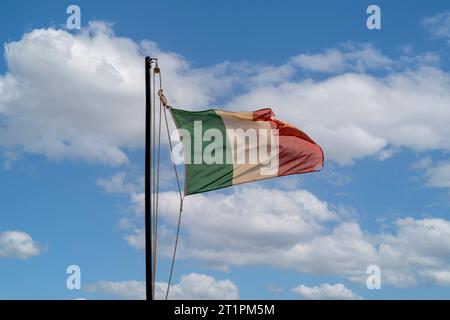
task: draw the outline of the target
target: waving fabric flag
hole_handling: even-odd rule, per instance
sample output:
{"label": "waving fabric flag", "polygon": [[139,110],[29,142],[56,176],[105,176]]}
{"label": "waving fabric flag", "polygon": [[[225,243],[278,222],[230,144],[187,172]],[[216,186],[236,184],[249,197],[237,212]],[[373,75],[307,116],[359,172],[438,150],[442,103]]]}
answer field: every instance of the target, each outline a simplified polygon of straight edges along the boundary
{"label": "waving fabric flag", "polygon": [[323,168],[324,157],[321,147],[317,144],[306,134],[293,126],[275,119],[272,110],[268,108],[250,112],[231,112],[215,109],[203,111],[188,111],[172,108],[171,112],[181,138],[183,146],[185,169],[185,195],[209,191],[247,182],[287,175],[318,171]]}

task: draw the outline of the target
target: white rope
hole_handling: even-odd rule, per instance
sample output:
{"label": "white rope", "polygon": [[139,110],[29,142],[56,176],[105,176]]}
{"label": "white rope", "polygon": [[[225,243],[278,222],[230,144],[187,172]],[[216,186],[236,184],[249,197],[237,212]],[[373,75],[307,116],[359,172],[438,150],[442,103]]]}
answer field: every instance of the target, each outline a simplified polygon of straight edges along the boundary
{"label": "white rope", "polygon": [[155,83],[156,81],[155,74],[159,74],[159,83],[160,87],[158,93],[160,100],[158,131],[157,150],[156,149],[155,107],[152,109],[153,123],[153,133],[151,141],[151,153],[150,157],[152,166],[152,177],[151,190],[154,190],[151,194],[152,200],[152,218],[153,222],[152,229],[153,242],[152,263],[153,267],[152,272],[152,285],[153,295],[154,297],[155,290],[154,283],[156,275],[157,247],[157,233],[158,211],[159,191],[160,169],[161,134],[162,114],[163,111],[169,144],[171,161],[173,166],[177,182],[178,190],[180,198],[180,202],[178,222],[175,242],[171,265],[167,289],[165,297],[167,301],[169,293],[173,275],[180,230],[183,207],[184,196],[181,189],[180,179],[176,165],[173,159],[173,144],[171,139],[167,116],[167,109],[172,108],[168,105],[166,97],[163,95],[161,73],[157,63],[153,72],[153,93],[152,91],[153,105],[155,106],[155,101],[156,92]]}
{"label": "white rope", "polygon": [[[178,222],[177,227],[176,238],[174,248],[171,265],[169,277],[165,299],[167,301],[168,297],[171,285],[173,274],[178,244],[180,230],[181,222],[183,207],[183,203],[184,197],[181,190],[181,186],[177,168],[172,158],[173,154],[173,147],[170,135],[170,132],[168,124],[166,107],[164,109],[164,113],[165,121],[167,132],[169,143],[170,153],[174,170],[176,177],[179,195],[180,197],[180,202]],[[167,101],[161,101],[166,105]],[[160,90],[160,97],[162,96],[162,92]],[[167,108],[171,108],[168,105]]]}

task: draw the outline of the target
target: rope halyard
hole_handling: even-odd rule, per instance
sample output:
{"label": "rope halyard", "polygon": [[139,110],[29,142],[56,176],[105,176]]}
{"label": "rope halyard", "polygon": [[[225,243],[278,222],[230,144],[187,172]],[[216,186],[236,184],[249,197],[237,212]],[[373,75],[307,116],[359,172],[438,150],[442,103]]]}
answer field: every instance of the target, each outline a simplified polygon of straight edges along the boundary
{"label": "rope halyard", "polygon": [[167,301],[169,293],[172,280],[173,272],[174,268],[177,249],[180,230],[181,222],[183,207],[184,195],[181,190],[181,186],[178,171],[175,163],[172,158],[173,156],[173,146],[170,134],[167,118],[167,113],[166,109],[171,107],[169,106],[165,106],[164,113],[166,126],[169,143],[170,153],[174,170],[176,177],[178,189],[180,200],[179,215],[178,220],[176,237],[173,254],[172,259],[171,266],[168,283],[165,298]]}
{"label": "rope halyard", "polygon": [[[164,93],[162,85],[162,79],[160,69],[157,67],[158,72],[159,76],[160,87],[158,91],[158,93],[160,100],[161,104],[167,109],[170,109],[171,107],[168,103],[168,101]],[[170,140],[170,136],[169,134],[169,138]]]}
{"label": "rope halyard", "polygon": [[169,108],[169,109],[172,107],[168,105],[168,103],[167,98],[165,96],[163,92],[163,89],[159,89],[158,94],[160,98],[160,101],[165,108]]}
{"label": "rope halyard", "polygon": [[[183,209],[184,195],[181,189],[180,177],[175,163],[173,159],[173,144],[170,133],[167,114],[167,110],[171,108],[165,95],[164,94],[162,83],[161,71],[156,60],[155,68],[153,70],[153,101],[156,95],[155,84],[155,76],[158,75],[159,79],[159,86],[158,95],[160,101],[158,131],[157,152],[156,169],[155,166],[155,160],[156,154],[155,145],[152,146],[153,156],[153,170],[153,177],[152,175],[154,195],[152,193],[153,205],[153,218],[154,222],[153,227],[154,240],[153,245],[153,278],[154,280],[156,275],[157,243],[156,239],[157,235],[158,204],[159,200],[160,154],[162,113],[164,113],[164,119],[169,143],[170,155],[176,177],[178,190],[180,199],[179,213],[176,236],[172,258],[167,288],[165,296],[165,300],[167,301],[172,281],[180,231],[182,214]],[[156,142],[156,135],[154,134],[153,142]],[[156,120],[154,116],[152,120]],[[152,129],[155,130],[155,125]]]}

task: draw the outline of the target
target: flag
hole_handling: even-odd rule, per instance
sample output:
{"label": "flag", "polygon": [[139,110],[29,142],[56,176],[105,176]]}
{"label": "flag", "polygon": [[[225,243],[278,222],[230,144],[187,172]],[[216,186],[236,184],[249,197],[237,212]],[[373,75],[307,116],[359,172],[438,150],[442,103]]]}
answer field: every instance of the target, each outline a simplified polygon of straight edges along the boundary
{"label": "flag", "polygon": [[317,171],[323,168],[324,156],[321,147],[302,131],[291,125],[275,119],[274,114],[270,108],[261,109],[253,112],[232,112],[215,109],[200,111],[189,111],[171,108],[171,112],[182,141],[185,170],[185,195],[200,193],[227,187],[247,182],[276,177]]}

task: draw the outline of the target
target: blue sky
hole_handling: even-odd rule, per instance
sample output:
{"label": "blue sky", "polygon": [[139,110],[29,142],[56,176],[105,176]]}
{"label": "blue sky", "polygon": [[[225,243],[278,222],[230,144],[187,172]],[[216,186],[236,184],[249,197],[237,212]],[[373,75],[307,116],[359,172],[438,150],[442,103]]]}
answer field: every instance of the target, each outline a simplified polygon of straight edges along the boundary
{"label": "blue sky", "polygon": [[[159,56],[168,99],[179,108],[196,109],[219,107],[231,110],[251,110],[270,105],[279,118],[306,130],[324,148],[326,161],[324,172],[276,179],[187,198],[182,229],[180,253],[175,270],[173,295],[180,298],[302,299],[309,298],[363,298],[367,299],[448,298],[450,294],[449,199],[450,177],[449,155],[450,81],[448,51],[450,43],[450,7],[442,1],[400,3],[378,0],[382,16],[382,30],[367,30],[365,10],[372,1],[317,1],[307,4],[296,1],[243,2],[169,1],[80,1],[83,31],[70,31],[65,28],[66,9],[70,2],[34,1],[11,1],[0,6],[0,41],[6,44],[0,66],[0,299],[141,298],[145,267],[141,239],[142,222],[143,130],[143,57],[147,54]],[[162,289],[167,281],[176,210],[176,186],[164,143],[161,213],[161,246],[157,279]],[[383,288],[371,291],[365,286],[366,267],[372,263],[381,266]],[[66,289],[66,267],[72,264],[81,266],[82,290]],[[274,223],[274,233],[265,230],[265,222]],[[239,219],[248,215],[245,226]],[[286,205],[271,207],[273,201]]]}

